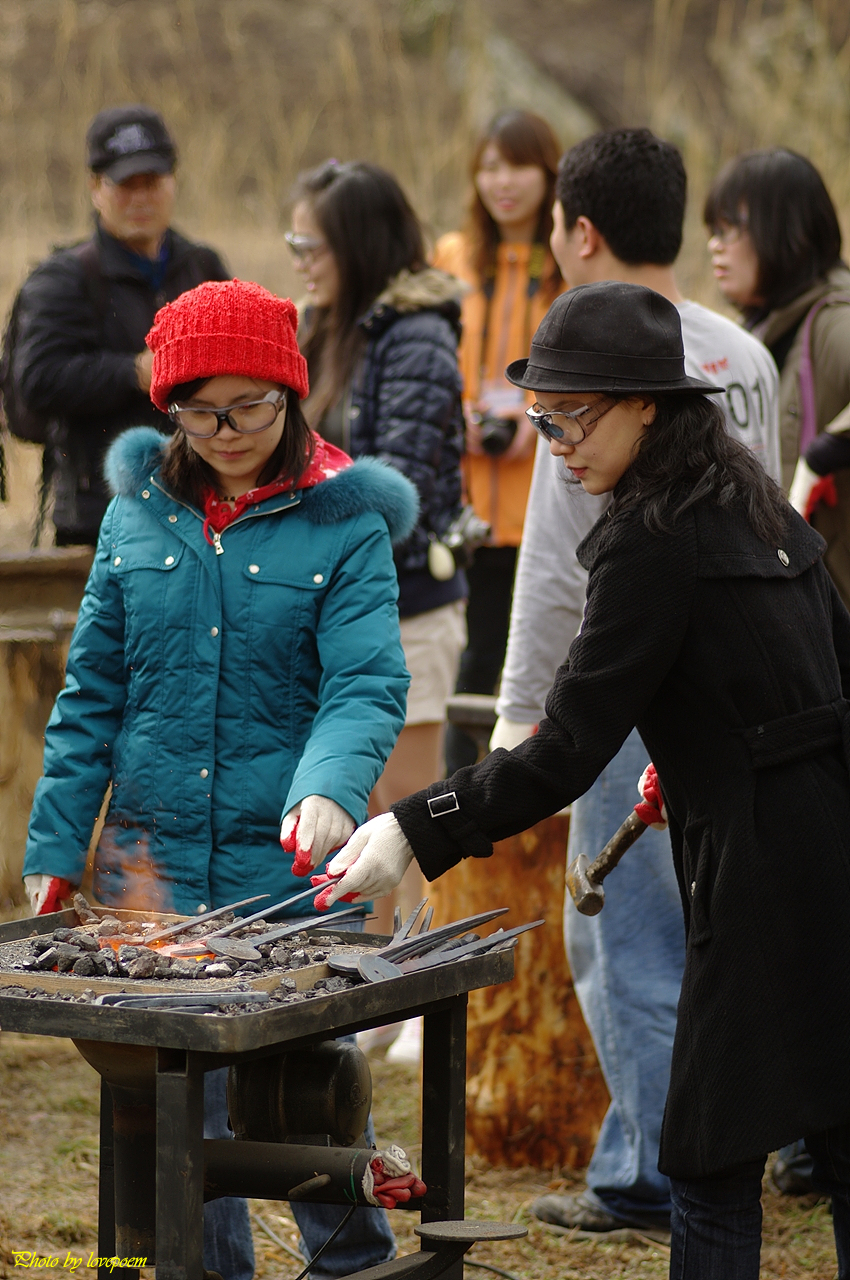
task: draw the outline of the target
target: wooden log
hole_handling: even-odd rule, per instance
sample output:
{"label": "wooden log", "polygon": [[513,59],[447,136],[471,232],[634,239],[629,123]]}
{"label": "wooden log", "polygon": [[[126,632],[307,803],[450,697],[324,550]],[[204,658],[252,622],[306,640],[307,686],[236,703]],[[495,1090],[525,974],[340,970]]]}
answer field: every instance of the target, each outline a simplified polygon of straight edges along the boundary
{"label": "wooden log", "polygon": [[512,913],[501,922],[505,927],[544,917],[548,924],[521,937],[516,956],[516,976],[511,983],[470,993],[468,1043],[467,1130],[471,1150],[497,1166],[584,1167],[588,1162],[610,1099],[574,991],[563,944],[562,924],[569,815],[557,814],[516,837],[498,843],[491,860],[467,859],[427,888],[437,925],[498,905],[509,905]]}
{"label": "wooden log", "polygon": [[25,898],[20,878],[29,816],[34,789],[42,770],[43,734],[55,697],[62,687],[67,646],[93,555],[89,548],[50,548],[20,553],[0,552],[0,785],[0,909],[19,905]]}

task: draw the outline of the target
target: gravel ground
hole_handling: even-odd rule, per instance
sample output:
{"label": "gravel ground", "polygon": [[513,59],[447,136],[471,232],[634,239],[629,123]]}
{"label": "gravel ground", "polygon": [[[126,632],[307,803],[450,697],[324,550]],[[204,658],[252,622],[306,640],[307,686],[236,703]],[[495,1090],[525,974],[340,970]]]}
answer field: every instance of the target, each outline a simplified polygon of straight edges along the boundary
{"label": "gravel ground", "polygon": [[[94,1273],[83,1265],[96,1245],[98,1078],[68,1041],[0,1032],[0,1277],[21,1278],[25,1270],[14,1266],[13,1250],[29,1250],[59,1258],[59,1272],[69,1253],[84,1260],[75,1273],[93,1280]],[[472,1158],[467,1167],[467,1218],[521,1222],[530,1228],[526,1241],[476,1246],[470,1261],[496,1265],[521,1280],[659,1280],[667,1274],[668,1250],[657,1242],[639,1237],[611,1242],[579,1239],[534,1222],[529,1215],[529,1203],[543,1191],[581,1186],[580,1175],[558,1171],[489,1169]],[[762,1280],[833,1280],[836,1270],[828,1206],[819,1200],[781,1197],[766,1187]],[[378,1141],[399,1141],[416,1161],[418,1154],[418,1071],[412,1067],[391,1065],[372,1057]],[[290,1249],[296,1245],[297,1231],[285,1205],[275,1202],[252,1201],[258,1280],[294,1280],[300,1268],[295,1259],[269,1237],[264,1226]],[[393,1216],[401,1253],[419,1248],[413,1229],[418,1216],[397,1211]],[[486,1280],[491,1271],[467,1268],[467,1280]]]}

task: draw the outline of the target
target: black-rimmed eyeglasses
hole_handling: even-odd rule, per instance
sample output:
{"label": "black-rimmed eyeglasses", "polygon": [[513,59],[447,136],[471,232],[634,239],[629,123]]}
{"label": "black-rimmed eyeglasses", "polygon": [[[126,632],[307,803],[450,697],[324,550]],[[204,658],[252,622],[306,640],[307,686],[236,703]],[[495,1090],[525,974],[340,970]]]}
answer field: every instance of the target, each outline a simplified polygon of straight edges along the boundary
{"label": "black-rimmed eyeglasses", "polygon": [[610,397],[604,397],[592,405],[586,405],[571,411],[548,411],[538,404],[526,410],[526,417],[547,441],[565,442],[574,445],[580,444],[590,433],[596,423],[618,403],[617,399]]}
{"label": "black-rimmed eyeglasses", "polygon": [[168,417],[183,429],[186,434],[198,438],[212,438],[219,432],[225,423],[240,434],[251,434],[263,431],[271,427],[281,411],[286,407],[288,389],[280,390],[270,390],[262,399],[218,408],[187,406],[176,403],[169,404]]}

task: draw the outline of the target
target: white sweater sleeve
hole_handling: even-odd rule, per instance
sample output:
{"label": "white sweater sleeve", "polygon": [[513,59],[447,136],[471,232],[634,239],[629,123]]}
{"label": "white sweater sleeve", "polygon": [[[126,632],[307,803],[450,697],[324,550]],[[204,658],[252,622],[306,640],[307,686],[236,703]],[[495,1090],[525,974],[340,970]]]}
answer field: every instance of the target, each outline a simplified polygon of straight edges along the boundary
{"label": "white sweater sleeve", "polygon": [[498,714],[518,723],[537,723],[542,717],[545,700],[558,666],[565,660],[570,645],[581,625],[586,593],[586,574],[576,559],[576,549],[607,505],[610,498],[589,497],[578,485],[569,483],[562,460],[551,457],[545,441],[539,440],[515,580],[508,645],[497,706]]}

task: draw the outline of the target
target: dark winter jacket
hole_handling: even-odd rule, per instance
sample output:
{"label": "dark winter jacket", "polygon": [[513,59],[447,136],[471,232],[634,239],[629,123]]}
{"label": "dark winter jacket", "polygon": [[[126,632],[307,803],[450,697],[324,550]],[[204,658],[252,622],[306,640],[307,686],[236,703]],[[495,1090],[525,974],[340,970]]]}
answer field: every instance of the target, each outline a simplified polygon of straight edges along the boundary
{"label": "dark winter jacket", "polygon": [[[538,734],[509,753],[503,750],[392,807],[429,880],[466,856],[488,856],[492,842],[521,831],[586,792],[636,724],[658,770],[667,807],[687,933],[687,954],[660,1155],[661,1171],[679,1178],[699,1177],[760,1156],[802,1135],[850,1120],[850,644],[850,619],[822,563],[823,539],[791,511],[780,547],[756,539],[741,509],[721,509],[708,499],[685,512],[671,534],[650,534],[638,513],[602,517],[578,550],[589,577],[584,623],[552,687]],[[430,816],[428,800],[443,794],[456,797],[434,805],[444,816]]]}
{"label": "dark winter jacket", "polygon": [[147,423],[171,433],[169,421],[137,386],[134,358],[143,349],[157,309],[205,280],[224,280],[230,278],[219,256],[210,248],[192,243],[170,229],[167,234],[169,258],[162,286],[156,293],[122,245],[99,226],[94,237],[100,261],[100,279],[90,279],[79,257],[67,249],[58,251],[37,267],[23,286],[14,371],[22,396],[32,410],[52,417],[48,442],[55,473],[54,523],[65,536],[93,535],[110,499],[101,476],[106,447],[126,427]]}
{"label": "dark winter jacket", "polygon": [[113,789],[95,860],[94,892],[101,902],[191,913],[264,892],[275,903],[303,888],[278,842],[282,815],[309,794],[331,797],[359,822],[404,720],[408,676],[400,643],[390,537],[405,538],[416,517],[414,488],[390,468],[366,459],[308,489],[266,498],[228,525],[220,539],[221,555],[205,540],[201,512],[171,496],[158,475],[166,438],[148,427],[124,433],[108,452],[108,473],[117,495],[108,510],[70,648],[66,683],[46,729],[44,774],[34,796],[24,870],[81,881],[91,832],[109,782]]}
{"label": "dark winter jacket", "polygon": [[429,537],[441,535],[459,511],[461,493],[460,460],[464,445],[464,426],[457,356],[460,310],[457,280],[430,268],[414,274],[404,271],[392,281],[360,323],[367,337],[367,348],[353,380],[348,409],[349,434],[342,446],[354,457],[372,455],[392,465],[416,485],[420,500],[420,516],[415,531],[396,553],[400,592],[399,609],[402,618],[444,605],[467,594],[464,575],[460,572],[447,582],[438,582],[427,571]]}

